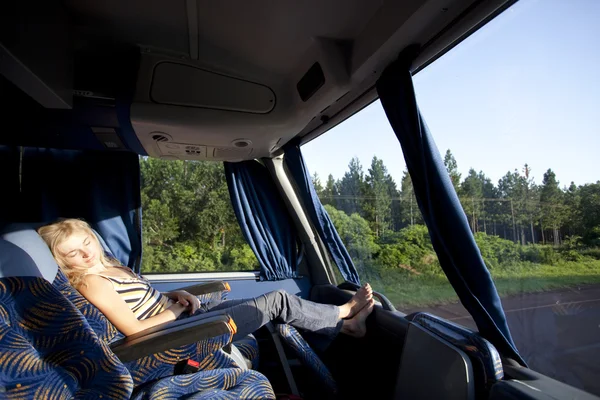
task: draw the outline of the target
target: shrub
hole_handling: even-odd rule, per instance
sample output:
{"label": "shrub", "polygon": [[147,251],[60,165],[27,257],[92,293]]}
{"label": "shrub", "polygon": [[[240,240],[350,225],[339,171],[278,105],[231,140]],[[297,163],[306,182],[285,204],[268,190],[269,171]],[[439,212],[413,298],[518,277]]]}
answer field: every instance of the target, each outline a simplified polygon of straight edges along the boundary
{"label": "shrub", "polygon": [[553,247],[548,245],[543,245],[545,246],[539,246],[541,247],[540,256],[540,263],[544,264],[553,265],[557,264],[561,259],[560,254],[556,252],[554,248]]}
{"label": "shrub", "polygon": [[336,209],[330,205],[325,205],[325,209],[331,218],[336,229],[353,260],[358,263],[362,263],[372,258],[373,254],[379,250],[379,246],[376,244],[374,235],[369,226],[369,222],[356,213],[349,216],[342,211]]}
{"label": "shrub", "polygon": [[591,248],[589,249],[582,250],[579,252],[583,255],[582,256],[593,258],[597,260],[600,260],[600,248]]}
{"label": "shrub", "polygon": [[498,236],[488,235],[479,231],[474,236],[482,256],[489,269],[497,268],[515,265],[521,260],[520,251],[520,246],[511,241],[503,239]]}
{"label": "shrub", "polygon": [[534,263],[541,263],[542,257],[542,248],[545,246],[535,244],[531,244],[533,245],[521,246],[520,251],[520,257],[522,261]]}
{"label": "shrub", "polygon": [[585,258],[581,253],[575,250],[563,250],[565,251],[560,251],[559,255],[560,259],[567,261],[572,261],[579,262],[584,260]]}
{"label": "shrub", "polygon": [[387,244],[382,245],[377,255],[377,262],[382,268],[391,269],[404,270],[407,274],[418,275],[423,273],[436,275],[442,273],[437,257],[432,246],[427,228],[422,225],[414,225],[402,229],[393,236],[386,239]]}

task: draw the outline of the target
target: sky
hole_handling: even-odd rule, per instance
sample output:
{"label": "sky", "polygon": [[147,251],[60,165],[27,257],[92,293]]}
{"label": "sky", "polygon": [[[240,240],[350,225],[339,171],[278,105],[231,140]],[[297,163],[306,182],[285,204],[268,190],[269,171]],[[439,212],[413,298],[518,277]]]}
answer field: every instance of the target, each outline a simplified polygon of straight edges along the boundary
{"label": "sky", "polygon": [[[554,171],[561,186],[568,186],[572,180],[578,185],[600,181],[600,11],[600,0],[521,0],[425,69],[413,77],[418,104],[442,156],[449,148],[454,155],[463,179],[471,168],[483,172],[495,183],[509,171],[520,170],[527,162],[536,183],[540,184],[548,167]],[[330,173],[338,180],[342,177],[352,157],[359,157],[366,174],[374,155],[382,159],[395,181],[399,184],[405,165],[400,146],[387,120],[380,103],[376,101],[343,123],[303,146],[302,150],[311,174],[316,172],[324,183]]]}

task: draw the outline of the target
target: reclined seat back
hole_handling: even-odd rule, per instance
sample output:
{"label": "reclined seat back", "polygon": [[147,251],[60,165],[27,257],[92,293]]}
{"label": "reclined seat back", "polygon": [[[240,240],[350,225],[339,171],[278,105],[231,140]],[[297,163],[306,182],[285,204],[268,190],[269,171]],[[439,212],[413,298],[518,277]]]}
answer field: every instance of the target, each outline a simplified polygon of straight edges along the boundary
{"label": "reclined seat back", "polygon": [[265,377],[258,372],[236,368],[212,370],[154,380],[149,383],[134,388],[132,376],[104,341],[100,340],[81,313],[52,285],[42,277],[33,259],[22,248],[0,238],[0,355],[0,384],[2,398],[13,399],[45,399],[88,398],[133,399],[137,400],[167,396],[171,398],[190,397],[196,394],[227,398],[253,399],[260,398],[271,399],[275,398],[271,385]]}
{"label": "reclined seat back", "polygon": [[104,342],[98,340],[92,328],[72,304],[39,273],[33,260],[18,246],[0,239],[0,348],[2,352],[0,359],[0,386],[4,388],[3,395],[9,398],[71,398],[76,397],[128,399],[133,389],[133,382],[128,371]]}
{"label": "reclined seat back", "polygon": [[[13,224],[4,229],[1,237],[19,247],[30,255],[33,264],[30,268],[46,279],[81,312],[100,339],[108,345],[124,338],[123,334],[117,330],[99,310],[85,299],[76,289],[71,286],[63,272],[59,269],[48,247],[34,229],[41,224]],[[200,369],[208,369],[242,367],[226,352],[222,350],[218,341],[210,342],[196,342],[124,363],[132,373],[133,381],[136,386],[162,377],[174,375],[180,364],[187,359],[193,359],[200,363]]]}

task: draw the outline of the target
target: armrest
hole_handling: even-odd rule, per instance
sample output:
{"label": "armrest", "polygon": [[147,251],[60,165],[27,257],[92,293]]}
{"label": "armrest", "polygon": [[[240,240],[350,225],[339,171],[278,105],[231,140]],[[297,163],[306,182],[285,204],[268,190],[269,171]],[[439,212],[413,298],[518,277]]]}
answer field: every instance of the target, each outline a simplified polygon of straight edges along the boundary
{"label": "armrest", "polygon": [[186,291],[195,296],[211,293],[223,291],[229,292],[231,290],[229,284],[223,281],[213,281],[215,282],[210,282],[193,285],[182,288],[180,289]]}
{"label": "armrest", "polygon": [[222,315],[211,317],[204,317],[199,315],[159,325],[126,337],[110,344],[111,349],[122,362],[132,361],[149,355],[176,348],[185,345],[221,336],[223,340],[210,343],[220,348],[230,343],[234,334],[238,331],[232,318],[226,315]]}

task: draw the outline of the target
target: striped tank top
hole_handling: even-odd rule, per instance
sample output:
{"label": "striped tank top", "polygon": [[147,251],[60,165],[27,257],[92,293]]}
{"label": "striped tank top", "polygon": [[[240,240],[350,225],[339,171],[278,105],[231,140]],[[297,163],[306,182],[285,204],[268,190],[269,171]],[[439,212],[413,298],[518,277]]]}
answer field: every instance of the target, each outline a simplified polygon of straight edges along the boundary
{"label": "striped tank top", "polygon": [[123,299],[128,305],[138,320],[143,320],[159,314],[173,304],[171,300],[150,285],[146,279],[139,277],[126,278],[95,274],[109,280],[112,283],[115,290]]}

